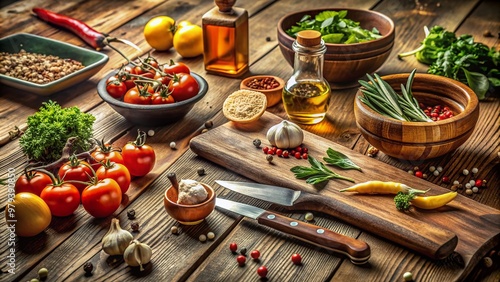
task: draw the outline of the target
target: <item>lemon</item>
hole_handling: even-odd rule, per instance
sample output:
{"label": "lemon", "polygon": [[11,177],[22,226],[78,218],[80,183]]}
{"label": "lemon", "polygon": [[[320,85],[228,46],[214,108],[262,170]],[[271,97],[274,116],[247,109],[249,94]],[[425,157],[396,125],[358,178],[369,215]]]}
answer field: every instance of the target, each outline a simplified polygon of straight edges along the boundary
{"label": "lemon", "polygon": [[167,16],[159,16],[153,18],[145,25],[144,30],[144,35],[145,39],[150,46],[155,49],[159,51],[165,51],[170,49],[173,45],[173,40],[175,28],[175,20]]}
{"label": "lemon", "polygon": [[177,25],[177,29],[180,29],[186,26],[192,25],[194,24],[189,21],[185,20],[182,21],[178,22]]}
{"label": "lemon", "polygon": [[186,25],[178,29],[175,34],[173,40],[173,45],[177,52],[183,57],[195,57],[203,54],[203,35],[202,28],[197,25]]}

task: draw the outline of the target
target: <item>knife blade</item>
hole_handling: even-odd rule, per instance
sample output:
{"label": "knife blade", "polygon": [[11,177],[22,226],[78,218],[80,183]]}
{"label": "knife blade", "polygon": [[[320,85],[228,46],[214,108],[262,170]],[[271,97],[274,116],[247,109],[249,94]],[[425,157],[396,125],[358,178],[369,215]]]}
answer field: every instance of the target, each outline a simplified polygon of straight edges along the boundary
{"label": "knife blade", "polygon": [[325,196],[277,186],[248,182],[215,180],[219,185],[244,195],[280,205],[289,210],[305,210],[321,212],[331,215],[359,228],[376,234],[433,259],[442,259],[447,257],[453,253],[458,243],[458,238],[456,234],[448,230],[424,221],[407,216],[394,217],[390,220],[384,217],[382,213],[372,214],[366,213],[362,206],[354,205],[347,201],[343,200],[341,195],[338,199],[326,197]]}
{"label": "knife blade", "polygon": [[369,246],[366,242],[352,238],[318,226],[300,221],[250,205],[219,198],[216,198],[216,207],[231,211],[250,218],[256,219],[259,224],[266,226],[293,236],[301,240],[329,250],[338,253],[344,254],[350,259],[352,263],[358,265],[366,263],[370,257],[371,251]]}

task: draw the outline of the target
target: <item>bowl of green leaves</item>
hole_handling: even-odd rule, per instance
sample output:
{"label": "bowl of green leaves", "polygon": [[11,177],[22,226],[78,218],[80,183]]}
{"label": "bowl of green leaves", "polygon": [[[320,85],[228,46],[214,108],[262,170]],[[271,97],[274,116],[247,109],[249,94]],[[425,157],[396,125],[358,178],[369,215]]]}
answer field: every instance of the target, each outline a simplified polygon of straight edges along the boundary
{"label": "bowl of green leaves", "polygon": [[394,44],[395,30],[393,21],[387,16],[375,11],[343,8],[326,9],[307,10],[288,14],[281,18],[278,24],[278,39],[280,50],[288,63],[293,67],[294,55],[292,45],[298,32],[302,30],[316,30],[321,32],[327,49],[324,62],[324,77],[328,81],[339,86],[344,85],[351,85],[367,73],[372,73],[380,67],[390,55]]}
{"label": "bowl of green leaves", "polygon": [[479,116],[479,101],[473,90],[461,82],[437,75],[417,73],[414,69],[411,73],[394,74],[380,77],[376,74],[367,81],[360,81],[361,87],[357,93],[354,104],[354,109],[356,124],[362,135],[370,144],[386,154],[393,157],[406,160],[424,160],[438,157],[453,151],[463,144],[472,135]]}

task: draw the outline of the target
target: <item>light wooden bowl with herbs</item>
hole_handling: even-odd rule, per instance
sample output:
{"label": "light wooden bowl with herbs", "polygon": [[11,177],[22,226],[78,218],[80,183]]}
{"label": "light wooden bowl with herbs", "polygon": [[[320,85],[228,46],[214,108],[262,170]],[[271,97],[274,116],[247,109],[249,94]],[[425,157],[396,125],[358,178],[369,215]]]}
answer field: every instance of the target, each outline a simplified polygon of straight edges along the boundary
{"label": "light wooden bowl with herbs", "polygon": [[[354,104],[355,119],[362,135],[370,144],[386,154],[396,158],[408,160],[423,160],[438,157],[455,150],[471,136],[479,116],[479,105],[477,96],[471,89],[464,84],[455,80],[435,75],[425,74],[416,74],[411,87],[413,95],[418,102],[428,106],[440,105],[449,107],[454,115],[446,119],[428,122],[424,121],[404,121],[382,115],[371,108],[361,101],[358,96],[365,97],[361,87],[357,93]],[[395,74],[382,77],[397,93],[401,93],[401,86],[406,84],[410,74]]]}

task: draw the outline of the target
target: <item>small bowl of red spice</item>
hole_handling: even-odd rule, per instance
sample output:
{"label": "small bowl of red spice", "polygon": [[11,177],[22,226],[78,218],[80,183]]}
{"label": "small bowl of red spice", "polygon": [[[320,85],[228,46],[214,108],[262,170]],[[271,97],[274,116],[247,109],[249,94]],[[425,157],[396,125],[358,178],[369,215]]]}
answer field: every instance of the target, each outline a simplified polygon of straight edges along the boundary
{"label": "small bowl of red spice", "polygon": [[267,107],[271,107],[275,105],[281,101],[283,88],[285,83],[284,80],[276,76],[268,75],[257,75],[248,77],[242,80],[240,84],[240,89],[244,89],[248,90],[257,91],[262,93],[266,95],[267,101]]}

